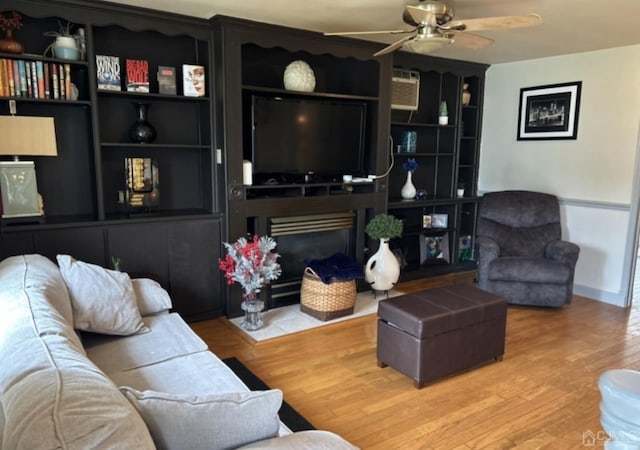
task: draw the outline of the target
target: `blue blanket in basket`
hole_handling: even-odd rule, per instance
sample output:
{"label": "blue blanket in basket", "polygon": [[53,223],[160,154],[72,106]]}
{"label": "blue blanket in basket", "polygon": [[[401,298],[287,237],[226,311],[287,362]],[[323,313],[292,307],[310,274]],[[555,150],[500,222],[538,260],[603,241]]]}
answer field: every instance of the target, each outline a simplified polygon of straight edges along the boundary
{"label": "blue blanket in basket", "polygon": [[336,253],[329,257],[324,259],[307,259],[303,262],[326,284],[330,284],[332,280],[341,281],[346,281],[359,278],[364,278],[363,268],[350,257],[342,253]]}

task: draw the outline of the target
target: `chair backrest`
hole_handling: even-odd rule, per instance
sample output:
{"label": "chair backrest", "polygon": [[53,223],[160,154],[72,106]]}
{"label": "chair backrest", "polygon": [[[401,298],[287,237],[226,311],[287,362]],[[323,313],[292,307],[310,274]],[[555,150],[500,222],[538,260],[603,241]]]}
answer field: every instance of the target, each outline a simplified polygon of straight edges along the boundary
{"label": "chair backrest", "polygon": [[500,191],[485,194],[480,202],[477,229],[477,237],[485,236],[495,240],[501,248],[501,256],[530,256],[543,257],[545,247],[549,241],[561,239],[561,231],[559,205],[557,197],[550,194],[527,191]]}

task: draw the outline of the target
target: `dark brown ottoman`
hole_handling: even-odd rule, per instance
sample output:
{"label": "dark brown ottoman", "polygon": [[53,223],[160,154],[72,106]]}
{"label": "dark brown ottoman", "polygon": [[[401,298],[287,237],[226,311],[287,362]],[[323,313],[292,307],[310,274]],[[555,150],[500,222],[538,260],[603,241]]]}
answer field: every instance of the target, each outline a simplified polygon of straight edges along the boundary
{"label": "dark brown ottoman", "polygon": [[379,367],[390,366],[413,379],[415,388],[422,388],[426,382],[466,369],[491,359],[501,360],[504,351],[507,305],[506,300],[482,290],[471,284],[461,284],[440,288],[430,289],[385,300],[379,302],[378,315],[377,358]]}

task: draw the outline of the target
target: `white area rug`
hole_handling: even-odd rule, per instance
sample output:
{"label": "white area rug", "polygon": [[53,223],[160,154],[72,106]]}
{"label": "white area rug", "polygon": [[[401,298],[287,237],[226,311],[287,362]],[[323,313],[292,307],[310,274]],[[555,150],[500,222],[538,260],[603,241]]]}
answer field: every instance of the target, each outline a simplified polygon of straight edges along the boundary
{"label": "white area rug", "polygon": [[[322,321],[302,312],[299,304],[291,305],[270,310],[263,313],[264,326],[260,330],[252,331],[243,330],[240,326],[241,316],[228,321],[252,339],[258,342],[291,334],[364,316],[377,313],[378,301],[383,300],[387,298],[386,294],[378,294],[375,297],[371,291],[357,293],[357,296],[353,314],[328,321]],[[388,295],[389,299],[403,294],[403,292],[391,290]]]}

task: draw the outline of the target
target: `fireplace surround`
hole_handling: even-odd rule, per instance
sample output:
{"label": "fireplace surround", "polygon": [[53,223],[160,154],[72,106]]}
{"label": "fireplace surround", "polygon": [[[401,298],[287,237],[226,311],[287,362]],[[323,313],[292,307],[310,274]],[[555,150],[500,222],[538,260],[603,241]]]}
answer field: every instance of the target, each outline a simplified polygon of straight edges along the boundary
{"label": "fireplace surround", "polygon": [[324,259],[335,253],[340,252],[352,257],[355,255],[355,223],[356,215],[352,210],[343,212],[323,214],[310,214],[293,216],[273,217],[269,219],[269,233],[276,241],[278,245],[276,250],[281,256],[279,260],[283,272],[280,278],[267,287],[265,301],[268,308],[274,308],[299,303],[302,278],[305,267],[305,259]]}

